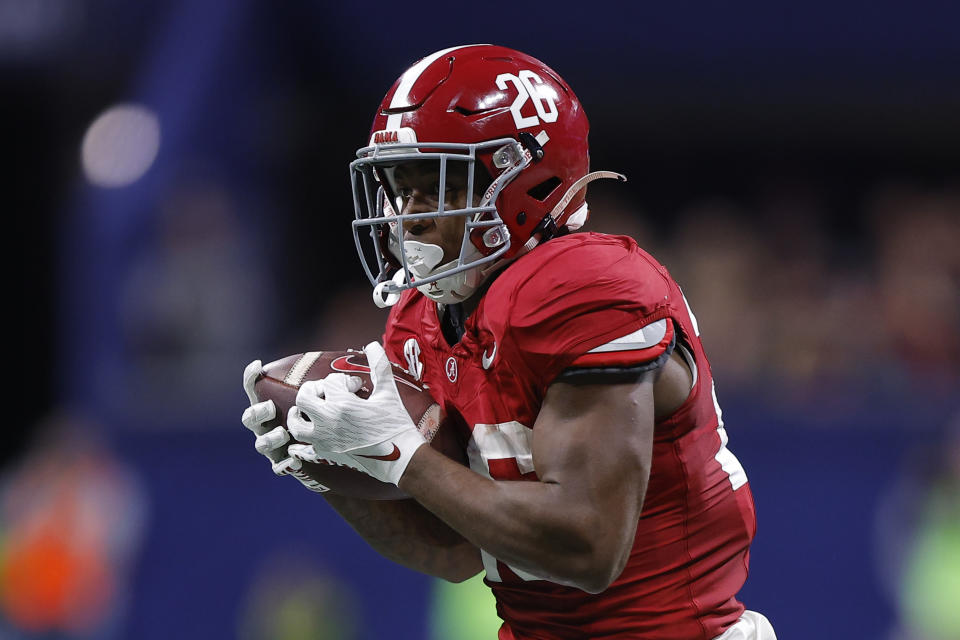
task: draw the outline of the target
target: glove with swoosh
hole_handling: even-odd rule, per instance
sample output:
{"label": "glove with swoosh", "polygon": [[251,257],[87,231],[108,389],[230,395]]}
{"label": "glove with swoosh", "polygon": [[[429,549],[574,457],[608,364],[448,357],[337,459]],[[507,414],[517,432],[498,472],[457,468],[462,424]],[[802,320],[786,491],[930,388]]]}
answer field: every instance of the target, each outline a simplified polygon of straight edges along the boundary
{"label": "glove with swoosh", "polygon": [[414,424],[402,402],[393,375],[392,366],[382,346],[374,341],[364,348],[374,389],[366,399],[355,395],[363,383],[359,378],[339,373],[331,373],[322,380],[305,382],[299,390],[295,405],[288,414],[287,427],[294,439],[312,446],[314,451],[295,445],[291,447],[291,454],[302,460],[331,457],[325,452],[347,456],[375,479],[393,484],[398,483],[414,453],[426,440]]}
{"label": "glove with swoosh", "polygon": [[291,456],[288,450],[287,443],[291,441],[290,433],[281,425],[271,429],[265,425],[276,417],[277,410],[273,400],[260,401],[255,389],[255,382],[262,369],[261,360],[255,360],[246,367],[243,376],[243,386],[251,404],[243,412],[241,422],[257,436],[254,445],[257,451],[269,459],[274,473],[279,476],[286,475],[293,475],[308,489],[315,492],[323,492],[328,489],[300,471],[302,466],[301,459]]}

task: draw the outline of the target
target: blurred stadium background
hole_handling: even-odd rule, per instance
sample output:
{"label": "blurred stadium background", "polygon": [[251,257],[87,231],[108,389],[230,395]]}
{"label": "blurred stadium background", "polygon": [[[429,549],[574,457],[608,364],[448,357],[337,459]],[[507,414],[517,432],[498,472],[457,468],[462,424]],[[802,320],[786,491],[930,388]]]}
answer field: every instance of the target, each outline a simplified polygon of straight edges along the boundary
{"label": "blurred stadium background", "polygon": [[378,335],[384,314],[374,308],[352,248],[347,164],[366,139],[373,110],[392,81],[419,56],[452,44],[493,41],[545,59],[574,87],[591,117],[592,165],[625,172],[629,184],[591,186],[592,229],[632,234],[674,272],[700,319],[733,449],[746,466],[757,501],[759,526],[744,602],[770,616],[782,638],[960,639],[960,104],[960,10],[951,2],[670,3],[483,5],[231,0],[0,0],[0,84],[5,144],[3,180],[8,243],[18,245],[14,300],[17,393],[0,480],[0,638],[468,639],[482,636],[489,602],[470,585],[448,590],[379,559],[317,498],[292,481],[275,480],[240,423],[242,366],[303,350],[357,345]]}

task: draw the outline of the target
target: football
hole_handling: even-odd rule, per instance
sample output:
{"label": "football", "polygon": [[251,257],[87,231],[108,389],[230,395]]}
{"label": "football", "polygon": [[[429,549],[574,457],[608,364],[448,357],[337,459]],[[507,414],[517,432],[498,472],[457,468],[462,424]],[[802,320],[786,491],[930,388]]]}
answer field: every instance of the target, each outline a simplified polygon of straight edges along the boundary
{"label": "football", "polygon": [[[366,356],[362,350],[350,350],[341,351],[317,351],[292,355],[264,365],[255,383],[255,389],[260,401],[272,399],[277,408],[277,418],[264,424],[263,433],[284,423],[290,408],[294,405],[299,388],[306,381],[322,379],[335,372],[361,377],[363,384],[357,395],[363,398],[369,397],[373,387]],[[394,379],[401,399],[412,420],[431,446],[448,457],[462,464],[466,464],[465,448],[459,441],[455,427],[446,420],[441,408],[431,397],[427,388],[412,375],[398,365],[393,364]],[[308,476],[319,492],[328,491],[350,497],[372,500],[396,500],[410,497],[394,485],[382,482],[361,471],[332,462],[318,463],[303,462],[300,472]],[[274,453],[275,461],[287,457],[285,448]]]}

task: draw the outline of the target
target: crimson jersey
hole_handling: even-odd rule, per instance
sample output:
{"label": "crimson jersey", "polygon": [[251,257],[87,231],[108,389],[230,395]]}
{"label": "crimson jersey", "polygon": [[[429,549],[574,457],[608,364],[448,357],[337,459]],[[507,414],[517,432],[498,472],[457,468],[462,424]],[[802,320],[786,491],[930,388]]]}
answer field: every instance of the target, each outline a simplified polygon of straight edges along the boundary
{"label": "crimson jersey", "polygon": [[[498,276],[466,322],[463,338],[451,348],[443,337],[435,303],[415,290],[405,292],[389,316],[383,343],[392,359],[420,372],[432,394],[448,414],[462,419],[471,469],[499,480],[537,480],[531,453],[532,431],[548,386],[560,375],[578,366],[629,366],[665,353],[674,334],[696,378],[688,399],[674,414],[656,423],[651,474],[631,554],[623,574],[603,593],[592,595],[512,568],[482,551],[487,582],[496,596],[499,615],[505,620],[500,639],[641,638],[651,640],[712,639],[734,623],[745,609],[735,596],[747,577],[749,546],[756,528],[753,501],[743,468],[730,452],[697,324],[680,290],[667,271],[630,238],[580,232],[553,239],[514,262]],[[659,324],[652,346],[635,344],[611,350],[625,335],[643,343],[644,329]]]}

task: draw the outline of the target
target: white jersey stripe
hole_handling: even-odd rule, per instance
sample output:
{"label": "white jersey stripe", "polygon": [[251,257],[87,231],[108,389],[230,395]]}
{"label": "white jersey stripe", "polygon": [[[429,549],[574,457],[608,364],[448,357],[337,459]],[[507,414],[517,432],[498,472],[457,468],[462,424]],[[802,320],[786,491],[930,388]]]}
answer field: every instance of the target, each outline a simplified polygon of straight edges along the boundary
{"label": "white jersey stripe", "polygon": [[633,332],[591,350],[587,353],[598,353],[628,351],[649,348],[657,345],[665,336],[667,329],[667,319],[661,319]]}
{"label": "white jersey stripe", "polygon": [[712,384],[711,391],[713,401],[718,421],[718,426],[717,431],[721,441],[721,445],[715,457],[724,472],[728,474],[730,482],[734,491],[746,484],[748,480],[744,468],[734,454],[727,448],[728,438],[722,417],[722,411],[719,405],[714,384]]}
{"label": "white jersey stripe", "polygon": [[[422,59],[404,73],[391,101],[390,108],[395,108],[404,106],[409,96],[410,91],[425,69],[436,60],[454,50],[475,46],[488,46],[475,44],[471,45],[460,45],[438,51]],[[386,130],[398,130],[402,125],[403,113],[396,113],[388,115]]]}

